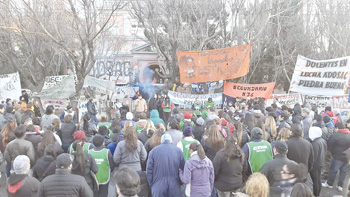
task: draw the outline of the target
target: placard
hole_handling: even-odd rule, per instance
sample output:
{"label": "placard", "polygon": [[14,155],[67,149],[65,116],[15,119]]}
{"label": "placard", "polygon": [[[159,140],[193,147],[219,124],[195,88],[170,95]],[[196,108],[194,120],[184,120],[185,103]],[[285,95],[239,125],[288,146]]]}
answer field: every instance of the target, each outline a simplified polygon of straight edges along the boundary
{"label": "placard", "polygon": [[245,99],[249,97],[250,98],[265,98],[266,101],[269,98],[273,91],[275,84],[275,82],[262,84],[241,84],[229,82],[225,82],[224,87],[224,94],[225,94],[232,97],[241,97]]}
{"label": "placard", "polygon": [[168,95],[171,101],[175,104],[183,105],[188,106],[192,106],[195,102],[197,98],[203,104],[209,99],[207,98],[212,98],[213,102],[214,100],[215,105],[219,105],[222,104],[222,93],[206,94],[194,94],[182,93],[178,92],[168,91]]}

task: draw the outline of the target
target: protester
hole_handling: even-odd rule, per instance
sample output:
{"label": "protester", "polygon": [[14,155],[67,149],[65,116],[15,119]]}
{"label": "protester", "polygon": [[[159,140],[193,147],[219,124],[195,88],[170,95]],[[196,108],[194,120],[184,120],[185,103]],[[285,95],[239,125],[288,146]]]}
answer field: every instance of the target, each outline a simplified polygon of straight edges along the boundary
{"label": "protester", "polygon": [[225,140],[224,148],[219,151],[213,159],[213,163],[215,175],[215,180],[214,185],[217,190],[218,197],[223,197],[230,196],[231,193],[235,192],[243,186],[243,182],[242,175],[244,159],[244,154],[239,145],[237,138],[230,134]]}
{"label": "protester", "polygon": [[142,130],[138,136],[138,138],[144,145],[148,139],[151,138],[156,129],[153,122],[150,120],[148,120],[146,125],[143,130]]}
{"label": "protester", "polygon": [[312,118],[310,112],[311,111],[307,108],[303,108],[301,114],[303,118],[302,123],[302,127],[304,135],[304,138],[308,140],[309,140],[309,129],[312,125]]}
{"label": "protester", "polygon": [[[137,134],[138,134],[144,129],[147,123],[147,114],[143,112],[138,114],[140,115],[139,116],[140,118],[135,125],[136,125],[136,129],[135,127]],[[125,127],[126,126],[122,127],[125,128]]]}
{"label": "protester", "polygon": [[178,142],[177,147],[183,152],[185,161],[187,161],[191,154],[190,151],[190,146],[193,142],[194,143],[200,144],[198,143],[200,142],[193,138],[192,127],[190,126],[186,126],[183,131],[183,139]]}
{"label": "protester", "polygon": [[171,136],[172,140],[172,144],[177,145],[178,142],[182,139],[183,135],[181,131],[179,131],[179,123],[175,120],[177,119],[171,118],[170,118],[167,128],[168,129],[165,133],[169,134]]}
{"label": "protester", "polygon": [[193,134],[195,139],[199,141],[201,141],[202,138],[204,133],[205,127],[204,125],[205,123],[204,119],[201,117],[199,117],[196,121],[196,122],[193,129]]}
{"label": "protester", "polygon": [[132,123],[132,126],[135,126],[136,123],[133,121],[134,116],[133,115],[131,112],[127,112],[125,116],[125,120],[124,118],[123,121],[121,121],[122,128],[124,128],[125,123],[129,121]]}
{"label": "protester", "polygon": [[262,174],[258,172],[254,172],[249,178],[246,183],[245,190],[245,192],[248,196],[253,197],[268,197],[269,195],[269,183],[266,177]]}
{"label": "protester", "polygon": [[296,184],[295,184],[291,192],[290,197],[312,197],[315,195],[313,195],[311,190],[308,185],[307,185],[303,183],[298,183]]}
{"label": "protester", "polygon": [[76,124],[77,122],[77,116],[75,112],[73,111],[73,107],[70,105],[68,105],[65,111],[64,110],[60,116],[60,118],[61,122],[65,122],[64,118],[66,117],[64,116],[71,115],[72,117],[72,123]]}
{"label": "protester", "polygon": [[27,90],[22,90],[22,94],[19,98],[20,101],[24,100],[25,103],[29,103],[29,96],[27,92],[25,91]]}
{"label": "protester", "polygon": [[180,149],[170,143],[172,143],[171,135],[165,133],[161,138],[161,144],[152,149],[150,153],[148,158],[146,171],[148,182],[151,188],[152,192],[152,196],[160,196],[177,197],[181,196],[179,170],[184,168],[184,163],[185,165],[183,154]]}
{"label": "protester", "polygon": [[96,126],[98,122],[96,115],[98,114],[98,113],[96,109],[95,102],[93,98],[90,98],[86,105],[87,107],[87,113],[90,117],[91,119],[91,123],[95,124]]}
{"label": "protester", "polygon": [[73,138],[75,130],[76,132],[76,127],[73,121],[73,116],[70,114],[68,114],[64,116],[64,121],[60,129],[61,134],[58,135],[61,136],[62,144],[62,149],[65,151],[63,152],[67,152],[68,147],[73,143],[74,139]]}
{"label": "protester", "polygon": [[150,113],[152,110],[158,110],[158,106],[161,105],[159,101],[158,95],[156,94],[154,94],[152,98],[149,100],[148,105],[148,109]]}
{"label": "protester", "polygon": [[55,149],[55,151],[57,154],[58,155],[64,152],[60,145],[59,144],[56,140],[52,131],[53,126],[51,126],[45,131],[44,132],[43,137],[41,142],[38,145],[38,157],[39,157],[43,156],[45,148],[50,144],[54,145]]}
{"label": "protester", "polygon": [[47,177],[41,182],[38,193],[38,197],[61,196],[73,196],[77,197],[81,196],[88,197],[92,197],[93,193],[83,177],[78,175],[71,174],[72,162],[71,156],[67,153],[63,153],[57,157],[56,164],[56,170],[55,174]]}
{"label": "protester", "polygon": [[34,100],[33,102],[33,106],[34,110],[33,109],[35,116],[36,117],[41,117],[41,112],[39,104],[39,101],[38,100]]}
{"label": "protester", "polygon": [[[41,127],[43,131],[44,129],[44,132],[47,128],[48,127],[52,124],[52,122],[55,118],[59,118],[57,116],[52,113],[54,113],[54,109],[53,105],[48,105],[50,106],[47,106],[45,114],[42,116],[41,121]],[[22,118],[23,120],[23,117]]]}
{"label": "protester", "polygon": [[237,141],[241,148],[242,147],[246,144],[246,143],[250,141],[250,137],[247,132],[247,130],[243,130],[243,124],[239,121],[238,120],[235,124],[235,132],[233,134],[237,139]]}
{"label": "protester", "polygon": [[33,146],[35,154],[35,161],[39,158],[38,151],[38,144],[42,141],[42,137],[39,132],[36,131],[34,125],[30,124],[32,125],[28,125],[26,128],[25,138],[24,139],[31,142]]}
{"label": "protester", "polygon": [[271,116],[268,116],[265,121],[264,128],[265,126],[265,130],[271,137],[272,141],[274,141],[275,140],[277,136],[277,132],[275,119]]}
{"label": "protester", "polygon": [[191,113],[187,112],[184,114],[184,119],[179,122],[180,130],[182,130],[186,127],[188,126],[193,127],[194,125],[194,123],[191,119],[192,116]]}
{"label": "protester", "polygon": [[51,144],[47,146],[46,147],[44,151],[44,156],[40,157],[36,162],[32,169],[33,173],[33,177],[37,178],[40,181],[44,179],[46,177],[50,175],[55,174],[56,164],[56,160],[57,154],[56,154],[54,145]]}
{"label": "protester", "polygon": [[61,122],[58,118],[54,118],[56,119],[53,119],[52,124],[53,128],[49,126],[47,129],[48,130],[50,128],[50,131],[51,129],[56,140],[59,144],[61,146],[62,146],[62,142],[61,138],[62,138],[61,126]]}
{"label": "protester", "polygon": [[150,117],[149,121],[150,120],[155,124],[153,125],[158,125],[158,123],[163,123],[161,124],[165,125],[165,122],[160,118],[159,117],[159,112],[156,110],[152,110],[150,113]]}
{"label": "protester", "polygon": [[135,170],[132,169],[127,167],[122,167],[124,168],[121,168],[115,173],[114,178],[116,181],[116,190],[119,197],[137,197],[137,195],[140,191],[140,178],[138,174]]}
{"label": "protester", "polygon": [[281,129],[276,139],[278,141],[287,141],[289,138],[291,134],[291,132],[288,128],[284,128],[282,129]]}
{"label": "protester", "polygon": [[149,155],[149,152],[155,147],[161,144],[161,139],[162,135],[166,132],[162,129],[156,129],[155,133],[153,133],[152,137],[147,140],[144,146],[145,146],[145,149],[148,155]]}
{"label": "protester", "polygon": [[163,120],[166,122],[168,122],[168,120],[171,114],[171,112],[174,107],[174,106],[169,97],[167,95],[164,100],[161,105],[161,106],[163,109],[163,116],[164,116]]}
{"label": "protester", "polygon": [[6,119],[4,118],[5,108],[3,105],[0,105],[0,129],[2,130],[4,127],[6,123]]}
{"label": "protester", "polygon": [[201,116],[201,112],[203,108],[203,107],[199,99],[197,98],[193,104],[191,108],[196,116],[199,117]]}
{"label": "protester", "polygon": [[201,145],[202,144],[207,157],[212,161],[219,150],[223,148],[224,141],[224,137],[221,134],[216,125],[211,125],[209,128],[209,136],[205,135],[201,141]]}
{"label": "protester", "polygon": [[83,117],[83,122],[81,123],[79,128],[84,131],[85,135],[88,141],[93,135],[95,135],[97,133],[97,129],[96,125],[91,122],[91,116],[89,114],[85,114]]}
{"label": "protester", "polygon": [[119,141],[119,135],[115,134],[117,135],[113,135],[112,140],[111,138],[112,142],[107,145],[107,147],[110,151],[113,156],[115,151],[115,150]]}
{"label": "protester", "polygon": [[[27,104],[27,107],[24,113],[22,114],[21,121],[21,122],[19,123],[24,124],[24,122],[28,119],[33,119],[35,116],[34,112],[32,110],[32,103],[28,103],[30,104]],[[8,108],[6,109],[10,111],[12,107],[10,107]],[[47,117],[47,116],[43,116],[43,118],[48,118]],[[46,119],[44,119],[45,122]],[[12,113],[11,115],[13,116]],[[5,118],[6,120],[6,117]]]}
{"label": "protester", "polygon": [[210,196],[213,188],[214,182],[214,170],[212,162],[206,157],[203,147],[199,143],[195,142],[190,144],[189,148],[189,152],[190,156],[188,160],[185,164],[183,172],[180,168],[180,178],[182,182],[186,184],[190,184],[190,192],[186,191],[186,196]]}

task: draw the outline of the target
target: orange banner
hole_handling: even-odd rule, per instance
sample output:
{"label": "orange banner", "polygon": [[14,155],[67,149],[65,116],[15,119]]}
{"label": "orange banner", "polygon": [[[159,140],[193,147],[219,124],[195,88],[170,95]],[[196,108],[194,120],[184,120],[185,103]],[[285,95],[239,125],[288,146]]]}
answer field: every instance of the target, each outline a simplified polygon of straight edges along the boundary
{"label": "orange banner", "polygon": [[236,78],[241,77],[245,75],[249,72],[250,58],[251,44],[246,45],[242,45],[229,48],[210,50],[204,51],[188,52],[178,51],[177,53],[180,75],[181,83],[194,83],[214,81],[224,80]]}
{"label": "orange banner", "polygon": [[229,96],[232,97],[241,97],[245,99],[248,97],[253,98],[265,98],[265,100],[269,99],[271,94],[272,94],[275,84],[275,82],[262,84],[241,84],[229,82],[225,82],[224,87],[224,94]]}

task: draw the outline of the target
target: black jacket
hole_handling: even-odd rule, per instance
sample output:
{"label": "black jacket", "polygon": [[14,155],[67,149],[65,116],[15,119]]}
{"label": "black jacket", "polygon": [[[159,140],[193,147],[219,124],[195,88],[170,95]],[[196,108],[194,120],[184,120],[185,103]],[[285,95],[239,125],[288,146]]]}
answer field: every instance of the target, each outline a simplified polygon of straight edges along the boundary
{"label": "black jacket", "polygon": [[26,140],[30,141],[33,145],[35,153],[35,161],[40,158],[38,152],[38,145],[41,141],[42,139],[42,135],[41,137],[40,133],[36,132],[26,132],[25,140]]}
{"label": "black jacket", "polygon": [[146,128],[145,130],[144,128],[138,136],[138,138],[145,146],[145,144],[149,138],[151,138],[153,134],[153,132],[151,129],[150,132],[147,134]]}
{"label": "black jacket", "polygon": [[294,161],[298,163],[302,163],[306,165],[308,172],[311,172],[314,162],[314,154],[313,150],[312,145],[309,141],[306,140],[301,137],[290,137],[286,142],[288,146],[288,151],[287,156],[289,159]]}
{"label": "black jacket", "polygon": [[149,101],[148,106],[148,111],[157,110],[159,105],[160,105],[159,102],[159,100],[154,98],[153,96]]}
{"label": "black jacket", "polygon": [[216,155],[213,160],[213,163],[215,175],[215,179],[214,184],[216,189],[220,191],[233,191],[238,189],[242,187],[243,185],[242,173],[243,169],[243,164],[241,161],[241,155],[237,155],[235,159],[228,161],[224,154],[223,149],[216,154]]}
{"label": "black jacket", "polygon": [[[41,180],[46,177],[50,175],[55,174],[56,164],[56,160],[54,157],[50,156],[44,156],[40,158],[39,158],[36,163],[32,169],[33,173],[33,177],[38,178],[36,179]],[[44,174],[46,170],[46,174],[44,176]]]}
{"label": "black jacket", "polygon": [[320,138],[316,138],[312,143],[314,154],[314,166],[322,168],[324,163],[327,150],[327,144],[325,140],[321,137]]}
{"label": "black jacket", "polygon": [[347,129],[338,129],[338,131],[333,134],[330,138],[327,143],[328,151],[331,152],[333,158],[338,160],[347,162],[348,161],[345,154],[344,155],[344,151],[350,148],[350,131]]}
{"label": "black jacket", "polygon": [[[241,148],[247,143],[250,141],[250,137],[248,133],[247,134],[246,130],[243,130],[242,133],[242,137],[240,145]],[[238,140],[237,132],[234,132],[233,134]]]}
{"label": "black jacket", "polygon": [[76,131],[76,127],[74,123],[62,123],[59,136],[61,136],[62,144],[68,145],[74,142],[74,132]]}
{"label": "black jacket", "polygon": [[8,197],[20,197],[24,196],[29,197],[36,197],[40,182],[35,178],[31,177],[30,177],[27,175],[18,175],[14,173],[12,173],[9,178],[8,181],[8,187],[7,189]]}
{"label": "black jacket", "polygon": [[93,193],[91,189],[86,182],[84,178],[84,177],[77,175],[71,174],[71,171],[67,169],[56,169],[56,173],[53,175],[47,177],[41,182],[38,193],[38,197],[51,196],[60,196],[83,197],[81,196],[88,197],[92,197]]}
{"label": "black jacket", "polygon": [[89,154],[85,154],[85,171],[82,171],[81,166],[80,168],[79,162],[75,159],[73,160],[72,167],[72,174],[74,174],[79,175],[84,177],[87,183],[90,187],[92,190],[93,188],[93,179],[90,173],[90,171],[94,173],[95,175],[98,171],[98,168],[96,164],[95,159]]}

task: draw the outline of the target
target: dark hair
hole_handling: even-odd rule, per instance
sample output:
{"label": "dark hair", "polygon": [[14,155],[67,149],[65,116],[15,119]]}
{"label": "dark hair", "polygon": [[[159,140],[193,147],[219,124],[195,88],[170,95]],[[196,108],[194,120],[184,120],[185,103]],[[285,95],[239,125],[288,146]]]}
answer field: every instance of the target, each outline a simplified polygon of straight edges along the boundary
{"label": "dark hair", "polygon": [[244,161],[244,154],[240,147],[240,145],[238,142],[237,138],[230,134],[230,136],[229,134],[225,140],[225,143],[224,148],[219,151],[222,151],[224,155],[227,159],[227,162],[229,162],[235,159],[240,159],[241,163],[245,162]]}
{"label": "dark hair", "polygon": [[32,121],[33,125],[41,126],[40,125],[40,119],[37,117],[33,117]]}
{"label": "dark hair", "polygon": [[189,147],[190,150],[197,151],[197,153],[200,159],[203,160],[206,156],[205,152],[201,144],[196,142],[193,142]]}
{"label": "dark hair", "polygon": [[237,135],[237,141],[240,146],[242,145],[243,129],[242,123],[239,121],[237,121],[234,125]]}
{"label": "dark hair", "polygon": [[168,124],[169,125],[171,129],[179,129],[179,123],[175,120],[177,119],[171,119]]}
{"label": "dark hair", "polygon": [[36,132],[35,128],[36,127],[32,124],[26,126],[26,131],[32,132]]}
{"label": "dark hair", "polygon": [[16,138],[20,138],[23,137],[26,131],[25,127],[22,125],[18,126],[15,130],[14,133],[16,137]]}
{"label": "dark hair", "polygon": [[103,145],[104,139],[102,136],[97,135],[93,137],[93,144],[95,147],[99,147]]}
{"label": "dark hair", "polygon": [[52,105],[48,105],[50,106],[47,106],[45,114],[50,115],[52,114],[54,110],[54,106]]}
{"label": "dark hair", "polygon": [[[76,141],[72,144],[72,147],[75,152],[74,155],[74,159],[79,166],[82,172],[85,172],[85,153],[81,144]],[[96,137],[95,135],[94,139]],[[76,162],[72,162],[74,163]]]}
{"label": "dark hair", "polygon": [[102,135],[107,135],[108,134],[108,130],[106,126],[100,126],[98,130],[98,133]]}
{"label": "dark hair", "polygon": [[151,140],[150,144],[151,148],[157,147],[156,146],[161,144],[161,139],[162,135],[166,132],[162,129],[156,129],[156,131],[155,131],[150,139]]}
{"label": "dark hair", "polygon": [[91,118],[89,114],[85,114],[83,117],[83,128],[84,132],[87,132],[89,128],[89,122]]}
{"label": "dark hair", "polygon": [[50,144],[46,146],[44,151],[44,155],[46,156],[49,155],[55,158],[56,158],[57,154],[55,148],[56,147],[52,144]]}
{"label": "dark hair", "polygon": [[44,131],[44,132],[42,140],[39,148],[37,148],[41,151],[44,151],[47,145],[48,146],[50,144],[54,145],[56,141],[55,137],[54,136],[52,131],[53,127],[51,126],[50,125],[46,131]]}
{"label": "dark hair", "polygon": [[255,120],[254,116],[250,113],[247,113],[243,119],[243,125],[246,125],[249,131],[250,133],[253,128],[254,128]]}
{"label": "dark hair", "polygon": [[72,123],[73,117],[71,114],[66,114],[68,115],[64,116],[64,122],[67,123]]}
{"label": "dark hair", "polygon": [[111,139],[113,143],[114,142],[118,142],[119,140],[119,135],[117,134],[113,134]]}
{"label": "dark hair", "polygon": [[292,133],[290,137],[301,137],[303,136],[303,132],[301,126],[298,124],[292,124],[291,127],[291,129],[290,129]]}
{"label": "dark hair", "polygon": [[303,183],[298,183],[294,185],[290,195],[290,197],[312,197],[314,196],[311,190],[308,186]]}
{"label": "dark hair", "polygon": [[136,149],[137,151],[137,143],[138,139],[135,128],[135,127],[130,126],[132,127],[128,127],[125,129],[125,133],[124,135],[126,151],[128,153],[133,153]]}
{"label": "dark hair", "polygon": [[122,167],[114,174],[114,178],[116,182],[116,186],[118,187],[121,194],[127,196],[133,196],[139,193],[141,188],[140,187],[140,177],[136,171],[128,167]]}

